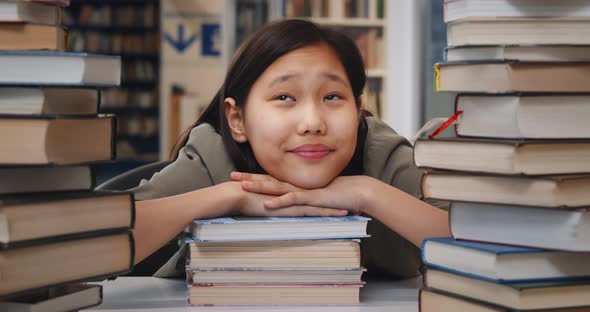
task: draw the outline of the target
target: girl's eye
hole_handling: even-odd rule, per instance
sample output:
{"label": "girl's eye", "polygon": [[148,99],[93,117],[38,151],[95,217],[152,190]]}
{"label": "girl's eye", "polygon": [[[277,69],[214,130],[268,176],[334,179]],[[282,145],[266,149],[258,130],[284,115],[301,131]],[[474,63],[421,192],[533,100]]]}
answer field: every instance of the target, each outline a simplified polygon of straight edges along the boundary
{"label": "girl's eye", "polygon": [[342,99],[336,94],[331,94],[324,97],[325,102],[326,101],[330,101]]}
{"label": "girl's eye", "polygon": [[275,97],[274,100],[283,101],[294,101],[293,98],[287,95],[279,95]]}

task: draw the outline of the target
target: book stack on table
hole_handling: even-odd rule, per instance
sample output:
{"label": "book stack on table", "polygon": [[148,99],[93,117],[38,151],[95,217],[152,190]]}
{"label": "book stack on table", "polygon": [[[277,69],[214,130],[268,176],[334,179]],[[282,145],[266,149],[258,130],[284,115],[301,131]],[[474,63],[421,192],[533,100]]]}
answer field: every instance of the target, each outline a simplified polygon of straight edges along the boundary
{"label": "book stack on table", "polygon": [[194,305],[261,305],[276,304],[299,305],[336,305],[357,304],[359,300],[359,291],[363,284],[361,277],[364,269],[360,265],[360,238],[365,237],[368,218],[357,216],[346,217],[264,218],[222,218],[206,220],[195,220],[189,228],[190,237],[186,242],[190,251],[189,259],[187,263],[188,301]]}
{"label": "book stack on table", "polygon": [[423,243],[423,260],[428,267],[420,301],[422,311],[511,311],[515,310],[590,311],[590,305],[590,156],[590,14],[590,1],[522,0],[445,0],[445,17],[448,27],[446,62],[435,65],[436,86],[439,91],[457,92],[455,137],[420,139],[415,144],[415,165],[428,170],[422,181],[422,191],[426,198],[450,201],[450,227],[453,238],[429,239]]}
{"label": "book stack on table", "polygon": [[132,194],[94,192],[93,164],[114,159],[114,152],[115,116],[97,114],[101,87],[118,86],[120,79],[120,58],[116,57],[65,52],[66,30],[60,25],[61,1],[47,1],[43,2],[0,1],[0,170],[0,311],[71,311],[102,303],[102,290],[100,286],[82,283],[91,280],[101,279],[130,271],[134,260],[131,230],[135,217]]}

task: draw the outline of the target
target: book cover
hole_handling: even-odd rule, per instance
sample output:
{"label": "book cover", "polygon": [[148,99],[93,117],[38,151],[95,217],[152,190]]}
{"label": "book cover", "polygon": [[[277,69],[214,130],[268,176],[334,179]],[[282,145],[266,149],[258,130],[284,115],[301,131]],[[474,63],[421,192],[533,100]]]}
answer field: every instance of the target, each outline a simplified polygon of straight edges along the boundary
{"label": "book cover", "polygon": [[0,73],[0,85],[9,86],[19,85],[24,86],[76,86],[99,87],[108,87],[119,86],[121,79],[121,56],[115,56],[83,53],[50,51],[24,51],[0,50],[0,67],[4,68]]}
{"label": "book cover", "polygon": [[290,240],[331,239],[336,238],[347,239],[367,237],[366,228],[369,218],[358,216],[347,216],[343,217],[307,217],[299,218],[291,217],[287,218],[269,217],[230,217],[201,220],[194,220],[187,230],[195,239],[202,242],[212,241],[267,241]]}
{"label": "book cover", "polygon": [[84,238],[120,232],[134,227],[135,219],[135,203],[133,194],[126,192],[80,191],[74,192],[38,193],[0,195],[0,230],[0,250],[45,244],[53,242]]}
{"label": "book cover", "polygon": [[586,264],[590,259],[590,254],[553,251],[539,249],[460,240],[444,237],[446,238],[427,238],[422,243],[421,254],[422,262],[428,267],[455,274],[496,283],[523,283],[585,280],[590,278],[590,269]]}
{"label": "book cover", "polygon": [[306,222],[356,222],[360,221],[362,222],[369,221],[370,218],[359,216],[345,216],[343,217],[227,217],[208,219],[194,220],[193,224],[244,224],[267,223],[283,223]]}
{"label": "book cover", "polygon": [[[117,234],[104,235],[74,240],[56,242],[45,245],[40,245],[18,248],[2,251],[6,260],[0,264],[0,269],[3,273],[2,277],[3,281],[0,285],[0,301],[31,294],[48,287],[54,287],[86,281],[100,281],[130,272],[134,265],[135,251],[133,235],[131,231],[124,231]],[[28,264],[36,262],[35,270],[27,270]],[[84,254],[86,258],[81,258],[80,254]]]}

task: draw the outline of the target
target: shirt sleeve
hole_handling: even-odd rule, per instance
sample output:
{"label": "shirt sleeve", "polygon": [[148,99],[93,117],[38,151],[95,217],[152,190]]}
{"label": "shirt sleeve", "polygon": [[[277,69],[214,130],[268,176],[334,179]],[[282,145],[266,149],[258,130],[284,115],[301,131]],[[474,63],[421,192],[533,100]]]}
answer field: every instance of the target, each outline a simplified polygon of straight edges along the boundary
{"label": "shirt sleeve", "polygon": [[160,171],[156,173],[148,180],[142,180],[138,186],[129,190],[135,194],[136,200],[145,200],[166,197],[183,193],[210,186],[213,184],[207,169],[192,145],[187,145],[181,149],[177,159]]}

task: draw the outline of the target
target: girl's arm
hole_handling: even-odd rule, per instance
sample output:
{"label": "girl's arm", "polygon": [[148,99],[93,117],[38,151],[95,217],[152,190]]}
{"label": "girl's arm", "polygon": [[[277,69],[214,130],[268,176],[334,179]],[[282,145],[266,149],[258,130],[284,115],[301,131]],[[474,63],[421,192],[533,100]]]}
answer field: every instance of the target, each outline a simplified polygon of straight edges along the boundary
{"label": "girl's arm", "polygon": [[430,237],[446,237],[451,235],[448,220],[448,212],[425,202],[394,187],[375,179],[367,177],[358,177],[363,179],[360,183],[366,183],[362,207],[364,207],[363,211],[369,215],[379,220],[387,226],[404,237],[415,245],[420,247],[423,239]]}
{"label": "girl's arm", "polygon": [[394,187],[369,176],[345,176],[337,178],[324,188],[311,190],[301,190],[267,176],[247,174],[241,173],[239,179],[237,174],[232,174],[232,178],[242,181],[242,188],[247,191],[266,194],[283,195],[265,202],[265,207],[271,209],[290,207],[298,207],[308,205],[344,209],[356,214],[365,213],[379,220],[391,229],[407,239],[413,244],[420,247],[423,238],[451,236],[448,221],[448,213]]}
{"label": "girl's arm", "polygon": [[263,202],[275,197],[266,195],[250,193],[242,190],[239,182],[228,182],[177,195],[156,199],[136,201],[136,220],[134,232],[135,244],[135,263],[139,262],[183,231],[186,226],[194,219],[212,218],[227,215],[239,214],[253,216],[341,216],[346,215],[346,211],[341,210],[309,206],[292,207],[284,209],[269,210],[264,208]]}
{"label": "girl's arm", "polygon": [[135,246],[135,263],[139,262],[183,231],[186,226],[194,219],[209,218],[230,214],[230,209],[237,200],[235,192],[229,182],[221,184],[173,196],[150,200],[136,201],[136,219],[134,232]]}

